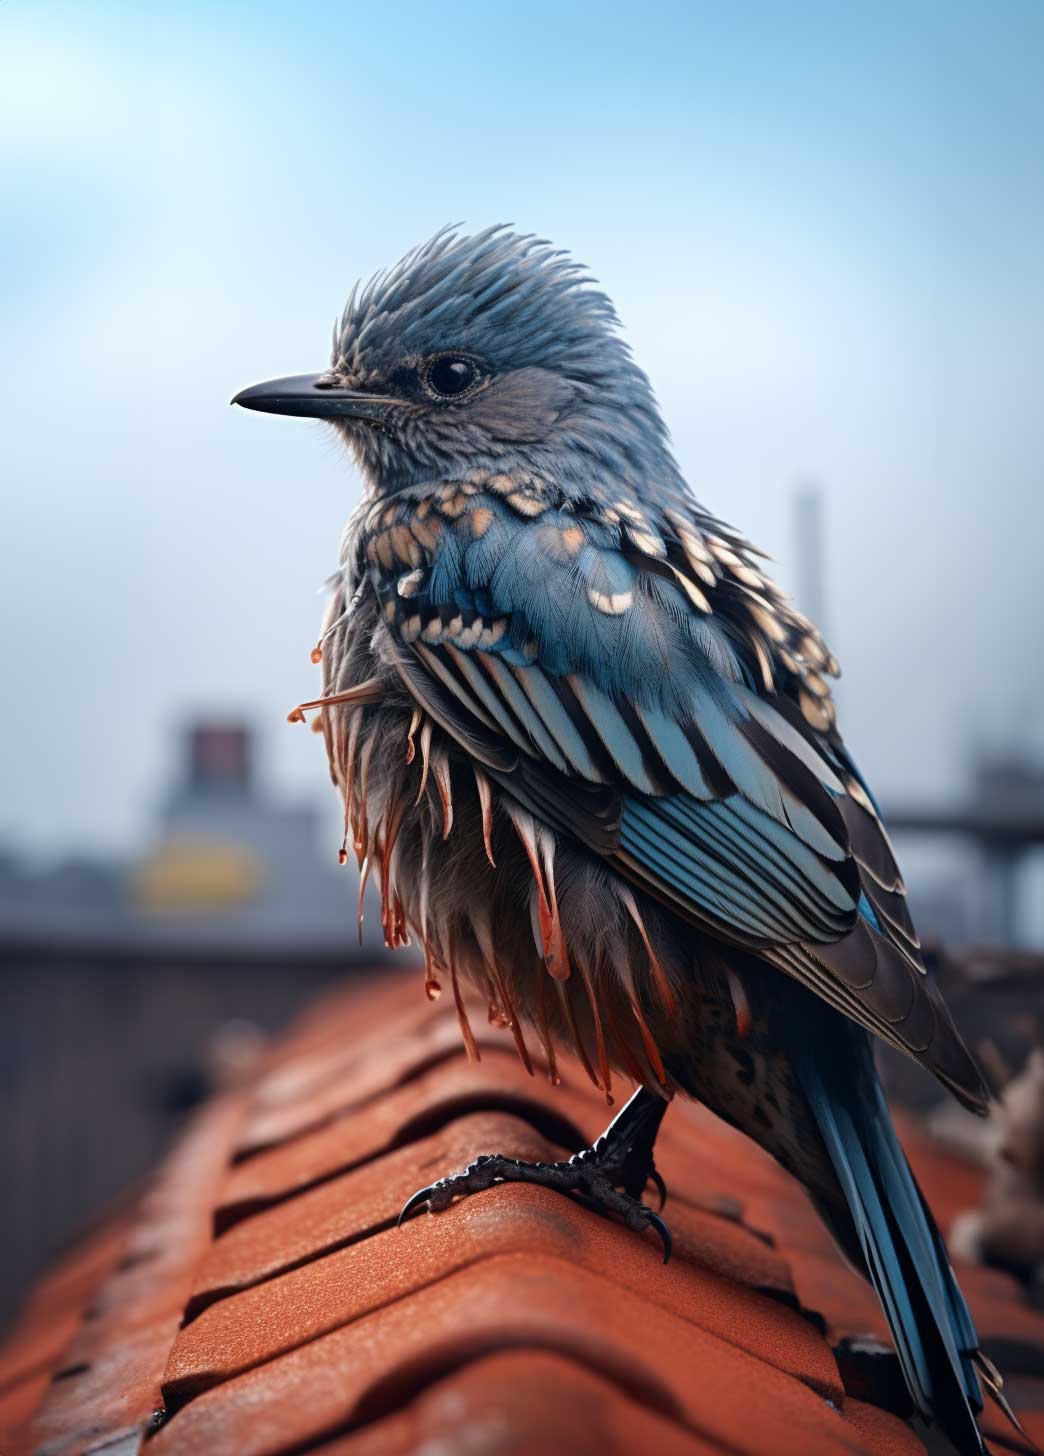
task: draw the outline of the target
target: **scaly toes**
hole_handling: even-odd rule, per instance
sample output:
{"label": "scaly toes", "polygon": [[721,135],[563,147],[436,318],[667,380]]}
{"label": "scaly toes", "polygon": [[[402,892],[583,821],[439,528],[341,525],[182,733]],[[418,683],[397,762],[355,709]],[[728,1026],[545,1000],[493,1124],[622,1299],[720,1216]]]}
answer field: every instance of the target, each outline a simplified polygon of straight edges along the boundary
{"label": "scaly toes", "polygon": [[504,1161],[496,1155],[482,1155],[460,1172],[439,1180],[417,1191],[409,1198],[399,1214],[397,1222],[399,1226],[415,1211],[426,1204],[430,1212],[441,1212],[457,1197],[484,1190],[494,1183],[498,1175],[498,1166]]}
{"label": "scaly toes", "polygon": [[614,1190],[600,1196],[596,1193],[591,1200],[601,1211],[615,1213],[632,1231],[640,1233],[651,1227],[660,1238],[663,1248],[663,1264],[667,1263],[671,1257],[673,1242],[668,1225],[660,1216],[637,1199]]}
{"label": "scaly toes", "polygon": [[[424,1205],[433,1213],[443,1211],[457,1197],[485,1190],[499,1181],[518,1181],[538,1184],[566,1194],[575,1193],[587,1205],[605,1214],[616,1214],[632,1231],[641,1232],[650,1227],[656,1231],[663,1245],[665,1264],[671,1256],[672,1240],[668,1227],[661,1217],[643,1204],[639,1198],[614,1186],[617,1169],[605,1170],[593,1149],[583,1153],[561,1163],[528,1163],[498,1155],[482,1155],[459,1172],[438,1180],[414,1193],[402,1208],[398,1220],[399,1226]],[[667,1189],[654,1167],[647,1173],[660,1192],[662,1208]]]}

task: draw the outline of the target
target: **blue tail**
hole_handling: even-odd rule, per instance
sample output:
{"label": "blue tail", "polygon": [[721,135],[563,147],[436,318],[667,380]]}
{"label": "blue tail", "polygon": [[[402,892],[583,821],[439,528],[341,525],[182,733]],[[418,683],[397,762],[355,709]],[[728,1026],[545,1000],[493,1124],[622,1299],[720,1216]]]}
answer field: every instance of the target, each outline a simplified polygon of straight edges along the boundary
{"label": "blue tail", "polygon": [[886,1314],[909,1391],[918,1412],[926,1421],[938,1423],[962,1456],[976,1456],[986,1451],[974,1417],[984,1404],[975,1365],[979,1340],[941,1239],[896,1136],[864,1032],[844,1025],[838,1016],[829,1045],[803,1036],[793,1062],[839,1181],[852,1222],[848,1227],[837,1209],[821,1207],[847,1252],[860,1255]]}

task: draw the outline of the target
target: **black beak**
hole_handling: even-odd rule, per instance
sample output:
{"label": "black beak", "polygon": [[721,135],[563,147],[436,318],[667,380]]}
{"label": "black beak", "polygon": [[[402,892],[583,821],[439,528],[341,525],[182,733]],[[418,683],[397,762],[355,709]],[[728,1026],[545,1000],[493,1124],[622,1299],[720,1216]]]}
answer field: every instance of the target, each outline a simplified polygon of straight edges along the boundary
{"label": "black beak", "polygon": [[402,402],[395,399],[342,388],[326,383],[324,375],[298,375],[264,382],[250,387],[238,393],[230,402],[248,409],[285,415],[329,419],[347,417],[380,425],[388,408]]}

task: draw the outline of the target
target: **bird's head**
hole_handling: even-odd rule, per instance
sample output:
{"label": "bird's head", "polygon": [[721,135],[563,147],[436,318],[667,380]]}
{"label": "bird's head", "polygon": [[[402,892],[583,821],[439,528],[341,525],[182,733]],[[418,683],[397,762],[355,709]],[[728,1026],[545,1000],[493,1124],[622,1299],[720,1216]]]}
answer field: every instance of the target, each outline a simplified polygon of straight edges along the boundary
{"label": "bird's head", "polygon": [[370,491],[380,496],[425,479],[453,477],[473,468],[506,469],[521,466],[544,472],[569,492],[583,490],[594,472],[611,473],[619,485],[677,479],[650,384],[618,335],[615,309],[577,264],[545,242],[495,227],[471,237],[444,230],[352,294],[335,327],[330,367],[322,373],[275,380],[242,391],[233,401],[247,408],[322,419],[333,425],[351,447]]}

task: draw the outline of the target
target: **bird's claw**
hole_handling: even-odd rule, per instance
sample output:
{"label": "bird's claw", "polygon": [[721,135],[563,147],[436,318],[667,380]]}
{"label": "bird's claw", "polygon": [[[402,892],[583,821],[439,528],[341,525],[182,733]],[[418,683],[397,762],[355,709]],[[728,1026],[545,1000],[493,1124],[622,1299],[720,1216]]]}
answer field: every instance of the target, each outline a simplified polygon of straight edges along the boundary
{"label": "bird's claw", "polygon": [[[665,1265],[671,1257],[673,1243],[669,1228],[660,1215],[647,1207],[629,1191],[619,1192],[620,1170],[597,1147],[585,1149],[566,1161],[555,1163],[529,1163],[498,1155],[483,1155],[459,1172],[417,1190],[405,1203],[398,1217],[399,1226],[424,1205],[433,1213],[443,1211],[455,1198],[484,1190],[499,1182],[522,1182],[533,1183],[563,1193],[576,1193],[581,1201],[598,1212],[617,1215],[636,1233],[652,1227],[662,1242]],[[666,1200],[666,1186],[655,1168],[649,1166],[648,1175],[659,1191],[661,1211]]]}
{"label": "bird's claw", "polygon": [[[398,1216],[397,1225],[401,1226],[416,1210],[426,1204],[430,1212],[440,1212],[450,1205],[456,1195],[479,1191],[497,1181],[497,1176],[488,1165],[508,1161],[492,1155],[482,1155],[460,1172],[441,1179],[416,1191],[405,1203]],[[484,1178],[483,1171],[489,1169]]]}
{"label": "bird's claw", "polygon": [[[647,1215],[648,1223],[660,1237],[663,1247],[663,1264],[667,1264],[672,1254],[673,1242],[669,1228],[665,1221],[656,1212],[648,1211]],[[666,1195],[664,1191],[664,1200]]]}
{"label": "bird's claw", "polygon": [[397,1226],[401,1226],[410,1216],[416,1210],[429,1202],[434,1190],[434,1184],[415,1191],[403,1206],[397,1218]]}

